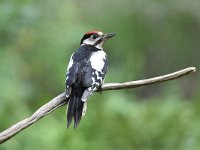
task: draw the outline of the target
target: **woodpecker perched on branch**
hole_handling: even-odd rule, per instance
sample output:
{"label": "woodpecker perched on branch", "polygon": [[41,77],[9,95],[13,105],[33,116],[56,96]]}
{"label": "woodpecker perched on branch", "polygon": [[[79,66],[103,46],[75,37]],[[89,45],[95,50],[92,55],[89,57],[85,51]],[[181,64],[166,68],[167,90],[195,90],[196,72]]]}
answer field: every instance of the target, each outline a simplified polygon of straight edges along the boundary
{"label": "woodpecker perched on branch", "polygon": [[76,128],[80,121],[82,116],[86,113],[87,101],[88,97],[96,90],[101,87],[102,84],[108,68],[108,61],[106,53],[103,50],[103,45],[106,40],[114,36],[116,34],[114,33],[107,33],[105,34],[99,31],[90,31],[92,32],[87,32],[82,38],[80,43],[80,47],[73,53],[69,62],[66,75],[66,89],[65,94],[66,92],[66,97],[69,97],[68,107],[67,114],[67,127],[69,127],[72,121],[73,118],[74,120],[74,128]]}

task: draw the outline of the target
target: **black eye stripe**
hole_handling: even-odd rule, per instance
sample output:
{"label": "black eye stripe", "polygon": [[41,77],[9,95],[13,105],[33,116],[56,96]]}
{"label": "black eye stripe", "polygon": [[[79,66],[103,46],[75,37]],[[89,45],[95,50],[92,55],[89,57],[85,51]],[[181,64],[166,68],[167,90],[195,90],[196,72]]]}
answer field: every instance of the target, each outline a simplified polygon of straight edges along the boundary
{"label": "black eye stripe", "polygon": [[93,34],[85,34],[82,38],[80,44],[83,44],[83,41],[86,39],[90,38],[95,39],[99,37],[100,36],[96,33],[91,33]]}
{"label": "black eye stripe", "polygon": [[95,46],[101,43],[102,41],[102,39],[100,39],[93,45]]}

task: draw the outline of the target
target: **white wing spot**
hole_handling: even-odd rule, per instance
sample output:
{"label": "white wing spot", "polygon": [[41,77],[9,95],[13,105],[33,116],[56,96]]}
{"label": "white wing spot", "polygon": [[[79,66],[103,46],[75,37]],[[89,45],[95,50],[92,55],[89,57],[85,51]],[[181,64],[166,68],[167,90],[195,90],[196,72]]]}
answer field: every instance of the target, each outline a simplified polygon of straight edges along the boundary
{"label": "white wing spot", "polygon": [[68,70],[72,67],[73,63],[73,59],[72,58],[73,54],[72,54],[68,65],[67,70]]}
{"label": "white wing spot", "polygon": [[93,77],[92,77],[92,84],[93,86],[95,82],[95,78]]}

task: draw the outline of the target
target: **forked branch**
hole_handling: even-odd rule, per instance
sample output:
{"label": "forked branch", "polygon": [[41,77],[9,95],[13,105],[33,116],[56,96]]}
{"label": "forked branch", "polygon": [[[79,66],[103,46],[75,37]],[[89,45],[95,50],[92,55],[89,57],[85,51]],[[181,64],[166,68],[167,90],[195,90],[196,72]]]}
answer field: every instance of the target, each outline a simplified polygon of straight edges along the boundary
{"label": "forked branch", "polygon": [[[15,135],[33,124],[48,114],[52,112],[60,107],[64,105],[68,102],[68,98],[66,98],[64,93],[62,93],[41,107],[31,116],[15,124],[9,128],[5,130],[0,133],[0,143],[2,143],[13,137]],[[196,70],[196,68],[194,67],[190,67],[176,72],[165,75],[147,79],[134,81],[127,82],[121,83],[108,83],[103,85],[101,89],[101,91],[112,90],[117,90],[121,89],[134,88],[141,86],[148,85],[152,84],[166,81],[175,79],[195,72]],[[99,92],[101,92],[100,91],[96,91]]]}

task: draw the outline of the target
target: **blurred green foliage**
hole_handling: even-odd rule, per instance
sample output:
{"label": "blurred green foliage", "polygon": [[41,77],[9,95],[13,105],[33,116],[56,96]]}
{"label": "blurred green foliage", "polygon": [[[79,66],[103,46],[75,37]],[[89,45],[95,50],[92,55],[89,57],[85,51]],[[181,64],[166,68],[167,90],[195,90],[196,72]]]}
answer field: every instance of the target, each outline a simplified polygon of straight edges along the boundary
{"label": "blurred green foliage", "polygon": [[[36,1],[32,0],[0,0],[0,130],[2,131],[18,121],[30,115],[38,108],[52,98],[64,91],[64,87],[66,67],[71,54],[78,48],[81,37],[86,32],[94,29],[98,29],[104,32],[116,32],[117,36],[105,44],[105,49],[108,54],[110,67],[107,75],[106,82],[120,82],[147,78],[171,72],[190,66],[195,66],[199,69],[200,43],[200,0],[168,0],[158,1],[130,0],[116,1],[107,0],[97,1],[87,0],[83,1],[55,0]],[[132,90],[111,91],[93,95],[89,101],[88,112],[77,129],[66,129],[65,106],[51,114],[0,146],[1,150],[36,149],[62,150],[66,149],[77,150],[81,149],[92,150],[98,150],[102,149],[109,150],[128,149],[147,150],[200,150],[200,102],[199,85],[200,79],[198,73],[184,78],[157,85],[148,86]]]}

